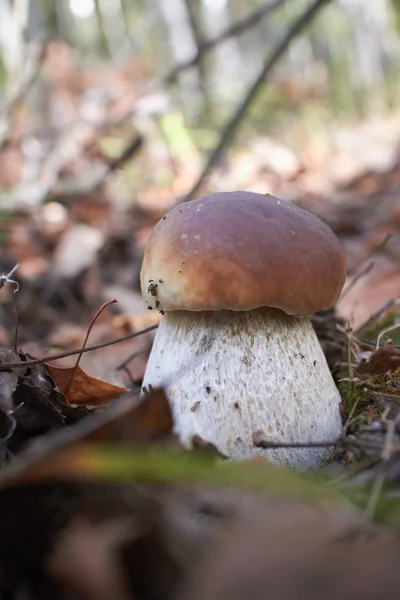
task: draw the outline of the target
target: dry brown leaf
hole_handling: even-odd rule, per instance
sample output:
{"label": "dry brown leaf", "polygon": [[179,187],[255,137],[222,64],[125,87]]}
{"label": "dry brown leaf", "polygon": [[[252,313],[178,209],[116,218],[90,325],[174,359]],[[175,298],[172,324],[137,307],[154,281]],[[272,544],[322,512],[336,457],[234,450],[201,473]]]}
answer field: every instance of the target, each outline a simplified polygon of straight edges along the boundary
{"label": "dry brown leaf", "polygon": [[365,361],[361,362],[358,366],[355,373],[357,375],[375,375],[387,373],[387,372],[399,369],[400,365],[400,350],[396,349],[395,347],[385,346],[374,351],[370,357]]}
{"label": "dry brown leaf", "polygon": [[170,436],[173,426],[172,413],[167,399],[165,393],[162,389],[155,389],[143,399],[135,406],[128,406],[119,408],[114,411],[113,417],[84,438],[85,441],[100,442],[105,440],[129,443],[147,442],[166,439]]}
{"label": "dry brown leaf", "polygon": [[[104,442],[131,444],[144,447],[149,443],[170,443],[172,447],[176,447],[177,441],[172,431],[173,423],[171,409],[163,391],[158,389],[141,399],[133,396],[123,402],[117,403],[108,409],[89,416],[73,427],[66,428],[52,436],[40,439],[29,446],[29,450],[18,457],[7,470],[4,470],[0,479],[0,488],[48,481],[65,480],[73,481],[90,480],[102,470],[102,459],[98,453],[99,447],[105,449]],[[107,477],[106,470],[102,472]]]}
{"label": "dry brown leaf", "polygon": [[70,367],[67,368],[59,367],[45,363],[47,370],[59,388],[65,395],[70,404],[74,404],[90,406],[99,406],[104,404],[113,399],[119,398],[121,394],[125,392],[126,388],[117,386],[90,376],[80,368]]}

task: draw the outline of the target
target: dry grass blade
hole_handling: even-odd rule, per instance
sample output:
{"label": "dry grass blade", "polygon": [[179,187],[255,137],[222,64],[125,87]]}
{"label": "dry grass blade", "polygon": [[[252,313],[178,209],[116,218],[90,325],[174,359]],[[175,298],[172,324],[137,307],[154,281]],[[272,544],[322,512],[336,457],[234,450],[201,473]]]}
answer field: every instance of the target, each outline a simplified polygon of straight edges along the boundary
{"label": "dry grass blade", "polygon": [[386,328],[380,332],[377,338],[376,347],[376,349],[379,349],[380,345],[380,341],[385,334],[395,330],[399,328],[400,326],[400,322],[399,322]]}
{"label": "dry grass blade", "polygon": [[371,493],[365,513],[372,520],[375,516],[377,509],[387,475],[390,459],[392,457],[394,450],[395,428],[395,421],[388,421],[384,447],[382,450],[382,461],[380,465],[372,487]]}

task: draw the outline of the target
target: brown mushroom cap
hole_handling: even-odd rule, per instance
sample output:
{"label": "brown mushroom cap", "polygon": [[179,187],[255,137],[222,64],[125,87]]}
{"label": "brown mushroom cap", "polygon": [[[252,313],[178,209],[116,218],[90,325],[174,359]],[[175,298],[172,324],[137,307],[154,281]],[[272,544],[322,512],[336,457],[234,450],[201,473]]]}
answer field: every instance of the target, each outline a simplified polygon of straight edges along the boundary
{"label": "brown mushroom cap", "polygon": [[149,305],[160,310],[249,310],[264,306],[279,308],[289,314],[308,316],[320,310],[330,308],[338,299],[346,277],[346,262],[340,243],[330,228],[317,217],[298,207],[269,195],[238,191],[211,194],[176,207],[158,222],[149,239],[145,252],[141,273],[142,293]]}

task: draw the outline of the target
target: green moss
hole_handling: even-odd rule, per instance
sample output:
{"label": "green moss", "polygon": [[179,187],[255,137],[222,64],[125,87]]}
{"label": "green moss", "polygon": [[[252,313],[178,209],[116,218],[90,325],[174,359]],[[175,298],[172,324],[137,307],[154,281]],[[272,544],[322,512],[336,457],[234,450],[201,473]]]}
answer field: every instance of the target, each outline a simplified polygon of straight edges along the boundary
{"label": "green moss", "polygon": [[348,372],[343,372],[339,378],[339,383],[338,385],[346,417],[353,411],[351,423],[348,433],[355,433],[360,425],[370,423],[371,421],[371,403],[366,394],[363,387],[359,385],[357,381],[349,380],[348,376]]}
{"label": "green moss", "polygon": [[[396,306],[384,313],[381,318],[376,320],[365,328],[360,329],[357,334],[359,338],[367,340],[376,343],[378,337],[383,330],[400,322],[400,310],[398,306]],[[386,343],[390,338],[395,345],[400,345],[400,325],[399,327],[383,335],[380,341],[381,345]]]}

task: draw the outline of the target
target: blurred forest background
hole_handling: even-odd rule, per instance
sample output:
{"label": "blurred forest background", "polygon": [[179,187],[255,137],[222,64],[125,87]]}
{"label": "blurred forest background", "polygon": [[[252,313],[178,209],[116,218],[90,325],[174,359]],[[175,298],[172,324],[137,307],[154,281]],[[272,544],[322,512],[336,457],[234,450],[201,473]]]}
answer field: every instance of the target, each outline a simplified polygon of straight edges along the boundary
{"label": "blurred forest background", "polygon": [[[400,0],[0,0],[0,273],[0,382],[0,596],[12,600],[50,598],[100,600],[245,600],[252,598],[396,599],[399,587],[400,371]],[[324,219],[341,239],[348,259],[348,279],[337,307],[311,318],[342,397],[343,438],[320,442],[336,449],[333,463],[304,477],[262,461],[227,462],[202,440],[194,439],[191,453],[178,448],[168,401],[161,390],[152,390],[139,402],[142,378],[160,314],[148,310],[140,294],[139,276],[144,247],[157,221],[176,204],[209,192],[237,189],[269,193],[298,204]],[[80,355],[89,336],[89,345],[115,343]],[[76,353],[54,363],[54,353]],[[309,445],[307,440],[295,440],[295,445]]]}
{"label": "blurred forest background", "polygon": [[[0,0],[0,267],[6,274],[18,261],[20,341],[38,355],[43,347],[64,348],[77,347],[93,311],[105,301],[116,297],[120,303],[101,319],[93,335],[96,342],[156,322],[158,317],[147,312],[140,297],[138,279],[143,248],[154,223],[175,203],[215,190],[244,189],[273,194],[298,203],[325,219],[343,240],[356,284],[347,289],[339,306],[341,314],[358,326],[390,299],[397,298],[400,287],[400,144],[400,96],[399,73],[400,47],[400,3],[396,0],[86,0]],[[5,286],[1,298],[1,341],[9,344],[13,333],[13,287]],[[151,337],[138,342],[145,358],[137,361],[136,377],[141,378]],[[128,350],[122,347],[112,355],[113,364]]]}

